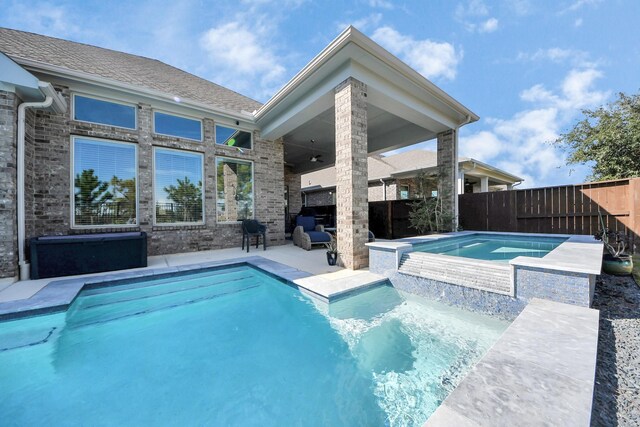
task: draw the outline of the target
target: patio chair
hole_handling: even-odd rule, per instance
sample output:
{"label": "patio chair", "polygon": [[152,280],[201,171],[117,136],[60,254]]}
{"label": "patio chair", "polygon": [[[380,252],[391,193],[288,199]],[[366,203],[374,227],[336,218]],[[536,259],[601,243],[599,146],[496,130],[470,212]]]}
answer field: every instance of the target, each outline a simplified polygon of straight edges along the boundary
{"label": "patio chair", "polygon": [[266,226],[255,220],[246,219],[242,221],[242,235],[243,233],[242,242],[242,248],[244,251],[245,242],[246,240],[246,251],[249,252],[250,240],[252,236],[256,236],[256,248],[258,248],[260,237],[262,237],[263,245],[263,250],[266,250]]}
{"label": "patio chair", "polygon": [[294,245],[298,246],[306,250],[310,250],[313,245],[326,245],[331,242],[333,238],[331,234],[324,231],[324,225],[316,225],[315,217],[307,216],[298,216],[296,219],[296,226],[293,233],[293,239]]}

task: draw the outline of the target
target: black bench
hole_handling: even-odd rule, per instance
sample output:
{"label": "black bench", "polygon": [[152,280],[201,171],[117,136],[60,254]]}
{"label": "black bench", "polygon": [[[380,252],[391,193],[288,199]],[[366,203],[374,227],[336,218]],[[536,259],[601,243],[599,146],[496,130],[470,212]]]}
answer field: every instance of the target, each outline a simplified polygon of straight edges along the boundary
{"label": "black bench", "polygon": [[121,233],[111,233],[39,237],[30,239],[30,246],[31,278],[35,279],[92,273],[143,267],[147,267],[147,236],[145,232],[125,232]]}

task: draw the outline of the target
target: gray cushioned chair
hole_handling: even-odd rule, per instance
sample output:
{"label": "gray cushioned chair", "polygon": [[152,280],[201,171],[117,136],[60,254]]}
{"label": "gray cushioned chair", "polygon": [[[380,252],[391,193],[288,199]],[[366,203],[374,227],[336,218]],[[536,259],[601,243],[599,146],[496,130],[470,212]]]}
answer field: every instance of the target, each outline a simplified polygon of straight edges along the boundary
{"label": "gray cushioned chair", "polygon": [[293,233],[293,241],[295,245],[307,250],[311,249],[312,245],[326,245],[331,242],[333,238],[331,234],[324,231],[324,225],[316,225],[315,218],[310,216],[298,216],[296,219],[296,226]]}

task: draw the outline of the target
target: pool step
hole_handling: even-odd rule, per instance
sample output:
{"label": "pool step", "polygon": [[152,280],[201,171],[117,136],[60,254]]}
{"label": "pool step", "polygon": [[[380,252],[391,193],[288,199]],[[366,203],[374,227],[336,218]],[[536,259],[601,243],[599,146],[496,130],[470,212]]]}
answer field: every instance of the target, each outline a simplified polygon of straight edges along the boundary
{"label": "pool step", "polygon": [[511,265],[492,262],[473,260],[465,258],[419,252],[411,252],[403,254],[398,271],[404,274],[421,277],[438,281],[506,295],[513,295],[513,289],[511,275]]}
{"label": "pool step", "polygon": [[100,299],[95,298],[79,299],[68,314],[68,326],[73,327],[80,327],[143,315],[205,301],[259,287],[261,282],[252,275],[245,273],[235,278],[230,278],[226,274],[223,280],[214,277],[208,278],[200,278],[197,282],[191,281],[182,283],[176,282],[173,288],[162,287],[158,289],[151,287],[146,288],[144,293],[122,295],[117,293],[118,299],[113,299],[111,295],[102,295]]}

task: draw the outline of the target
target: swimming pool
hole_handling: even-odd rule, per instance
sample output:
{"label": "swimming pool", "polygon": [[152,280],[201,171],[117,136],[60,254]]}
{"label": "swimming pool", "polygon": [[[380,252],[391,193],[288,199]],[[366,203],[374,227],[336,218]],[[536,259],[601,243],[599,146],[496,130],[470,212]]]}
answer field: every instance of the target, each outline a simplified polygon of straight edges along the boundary
{"label": "swimming pool", "polygon": [[508,323],[395,292],[391,286],[381,286],[327,305],[309,298],[278,280],[246,265],[83,290],[67,312],[0,322],[0,411],[4,425],[323,425],[340,426],[363,425],[421,425],[506,328]]}
{"label": "swimming pool", "polygon": [[552,237],[509,235],[503,235],[477,233],[469,235],[440,239],[433,241],[414,245],[414,251],[424,252],[476,259],[503,262],[507,262],[519,256],[542,258],[565,241],[567,237]]}

